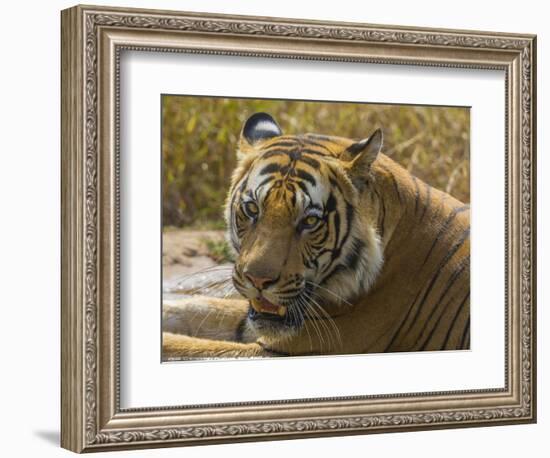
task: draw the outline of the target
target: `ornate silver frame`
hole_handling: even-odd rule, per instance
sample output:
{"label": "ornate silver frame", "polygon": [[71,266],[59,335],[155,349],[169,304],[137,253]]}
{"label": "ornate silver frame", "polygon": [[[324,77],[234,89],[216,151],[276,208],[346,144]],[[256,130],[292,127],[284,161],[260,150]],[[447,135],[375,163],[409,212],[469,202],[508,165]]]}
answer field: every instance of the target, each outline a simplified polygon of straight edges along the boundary
{"label": "ornate silver frame", "polygon": [[[77,452],[150,447],[306,437],[534,422],[536,417],[535,317],[536,239],[535,85],[536,36],[526,35],[357,24],[98,7],[78,6],[62,11],[62,407],[61,446]],[[123,49],[162,52],[178,52],[339,61],[505,70],[506,77],[506,203],[507,207],[506,230],[506,384],[505,389],[285,401],[147,409],[121,409],[119,404],[118,333],[118,119],[119,57]]]}

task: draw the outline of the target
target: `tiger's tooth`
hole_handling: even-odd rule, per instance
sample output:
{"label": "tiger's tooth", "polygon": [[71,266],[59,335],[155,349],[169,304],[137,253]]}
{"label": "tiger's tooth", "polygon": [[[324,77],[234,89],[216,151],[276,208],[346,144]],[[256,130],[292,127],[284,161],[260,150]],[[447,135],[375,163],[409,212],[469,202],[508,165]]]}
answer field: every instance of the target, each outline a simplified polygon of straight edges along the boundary
{"label": "tiger's tooth", "polygon": [[252,299],[251,302],[251,304],[254,310],[258,312],[262,312],[262,308],[260,304],[256,299]]}
{"label": "tiger's tooth", "polygon": [[286,307],[280,306],[279,306],[277,311],[279,316],[284,317],[286,314]]}

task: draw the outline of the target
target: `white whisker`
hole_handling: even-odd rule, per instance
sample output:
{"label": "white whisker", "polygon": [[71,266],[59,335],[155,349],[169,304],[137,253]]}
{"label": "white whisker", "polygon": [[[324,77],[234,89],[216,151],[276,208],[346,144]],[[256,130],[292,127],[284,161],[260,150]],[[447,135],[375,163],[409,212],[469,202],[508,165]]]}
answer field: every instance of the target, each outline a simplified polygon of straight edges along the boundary
{"label": "white whisker", "polygon": [[213,312],[215,310],[211,309],[205,316],[199,325],[197,329],[194,334],[194,337],[197,337],[201,328],[208,318]]}
{"label": "white whisker", "polygon": [[318,313],[317,315],[320,319],[323,324],[328,328],[328,325],[324,322],[328,322],[332,327],[334,332],[334,336],[338,341],[340,348],[342,348],[343,344],[340,331],[334,320],[323,308],[317,301],[310,296],[307,296],[309,300],[311,300],[313,304],[312,304],[315,308],[317,310],[325,316],[323,319]]}
{"label": "white whisker", "polygon": [[[313,329],[319,338],[319,343],[321,346],[320,350],[323,351],[323,348],[325,341],[323,338],[321,331],[315,322],[315,321],[311,320],[307,320],[307,321],[313,328]],[[305,308],[309,308],[308,304],[303,297],[299,297],[300,302],[304,305]],[[303,314],[302,312],[302,316],[304,316]]]}
{"label": "white whisker", "polygon": [[310,284],[312,286],[320,289],[327,292],[335,297],[339,300],[343,302],[353,308],[353,304],[352,304],[348,301],[333,291],[325,287],[313,282],[309,280],[306,280],[306,284]]}
{"label": "white whisker", "polygon": [[297,303],[298,307],[294,307],[288,311],[292,312],[292,316],[296,316],[296,314],[300,313],[300,321],[304,322],[304,327],[307,333],[310,347],[310,351],[313,351],[313,343],[311,335],[308,328],[307,323],[305,323],[305,319],[303,313],[303,312]]}

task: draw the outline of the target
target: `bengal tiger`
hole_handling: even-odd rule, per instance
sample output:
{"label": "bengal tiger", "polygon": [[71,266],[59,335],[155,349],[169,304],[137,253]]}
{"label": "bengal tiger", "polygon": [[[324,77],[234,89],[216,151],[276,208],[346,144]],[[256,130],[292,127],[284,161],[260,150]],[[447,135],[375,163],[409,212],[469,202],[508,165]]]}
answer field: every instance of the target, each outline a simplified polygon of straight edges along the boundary
{"label": "bengal tiger", "polygon": [[286,356],[436,350],[468,349],[470,345],[470,206],[420,180],[381,152],[383,137],[380,129],[361,141],[316,134],[284,135],[276,121],[267,113],[256,113],[247,120],[242,128],[237,152],[238,164],[233,174],[225,208],[228,242],[235,251],[236,260],[231,274],[233,283],[243,299],[196,297],[164,303],[163,357],[168,360],[185,358]]}

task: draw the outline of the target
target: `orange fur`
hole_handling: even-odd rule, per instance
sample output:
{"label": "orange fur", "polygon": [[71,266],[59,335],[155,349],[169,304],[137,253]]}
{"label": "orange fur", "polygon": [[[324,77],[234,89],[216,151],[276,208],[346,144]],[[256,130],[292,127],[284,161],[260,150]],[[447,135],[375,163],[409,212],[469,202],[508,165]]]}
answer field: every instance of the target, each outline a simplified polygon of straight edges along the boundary
{"label": "orange fur", "polygon": [[[306,319],[299,331],[283,336],[276,333],[256,334],[248,328],[242,334],[245,344],[207,334],[204,329],[214,330],[226,336],[233,334],[244,323],[248,301],[199,300],[202,308],[201,316],[194,320],[184,307],[178,312],[190,328],[185,336],[166,332],[163,337],[163,354],[165,358],[206,357],[242,357],[280,355],[334,354],[455,349],[469,348],[469,208],[449,195],[431,187],[412,175],[388,157],[372,149],[353,155],[353,140],[333,137],[301,136],[278,136],[255,145],[241,143],[240,162],[234,174],[226,215],[230,224],[235,220],[237,186],[265,156],[265,151],[296,140],[318,154],[311,156],[323,163],[317,174],[337,177],[343,198],[338,202],[353,202],[355,219],[349,235],[365,242],[356,270],[339,272],[328,279],[324,286],[335,293],[330,294],[319,287],[316,296],[321,303],[315,319]],[[281,194],[266,200],[261,221],[253,228],[246,226],[245,234],[238,242],[239,254],[236,265],[237,280],[244,282],[243,271],[253,265],[256,271],[289,279],[302,268],[302,240],[295,238],[291,223],[296,216],[285,201],[293,197]],[[222,323],[209,311],[221,309],[232,318]],[[286,164],[285,157],[269,160],[281,168]],[[199,318],[206,327],[191,336]],[[353,258],[353,250],[348,250],[347,260]],[[332,233],[326,240],[339,241]],[[165,314],[172,310],[167,304]]]}

